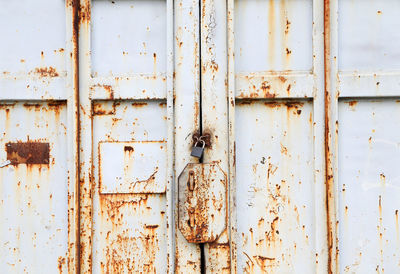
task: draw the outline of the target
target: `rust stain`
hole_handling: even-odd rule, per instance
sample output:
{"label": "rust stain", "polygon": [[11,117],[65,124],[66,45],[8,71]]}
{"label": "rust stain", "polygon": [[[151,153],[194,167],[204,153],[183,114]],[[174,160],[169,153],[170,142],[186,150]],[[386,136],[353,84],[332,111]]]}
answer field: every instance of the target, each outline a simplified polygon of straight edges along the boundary
{"label": "rust stain", "polygon": [[331,150],[332,138],[330,130],[331,117],[331,81],[332,81],[330,73],[332,68],[330,64],[331,54],[330,35],[331,37],[330,25],[331,21],[330,8],[330,0],[324,0],[324,75],[325,79],[324,86],[325,124],[325,174],[326,196],[327,227],[328,260],[328,273],[331,274],[335,272],[337,268],[337,260],[338,252],[336,242],[336,231],[335,210],[333,176],[333,156]]}
{"label": "rust stain", "polygon": [[64,271],[61,270],[63,269],[63,265],[66,263],[66,259],[65,258],[60,256],[58,259],[58,269],[60,274]]}
{"label": "rust stain", "polygon": [[51,67],[39,67],[41,68],[36,68],[28,74],[34,74],[39,76],[40,77],[58,77],[59,75],[55,68]]}
{"label": "rust stain", "polygon": [[148,105],[148,103],[144,102],[133,102],[132,105],[134,107],[143,107]]}
{"label": "rust stain", "polygon": [[91,16],[90,1],[88,0],[86,0],[84,4],[79,6],[79,15],[80,23],[83,24],[87,24],[90,22]]}
{"label": "rust stain", "polygon": [[114,90],[112,86],[111,85],[103,84],[97,84],[92,86],[91,85],[90,89],[93,90],[96,88],[100,88],[104,89],[107,93],[108,94],[108,98],[112,100],[113,98],[114,100]]}
{"label": "rust stain", "polygon": [[124,146],[124,150],[125,152],[129,152],[130,153],[134,151],[133,147],[131,146]]}
{"label": "rust stain", "polygon": [[158,232],[159,224],[142,224],[138,234],[132,229],[126,227],[126,220],[127,213],[132,212],[143,215],[151,214],[153,211],[151,207],[148,203],[148,199],[153,195],[149,194],[144,194],[134,197],[128,197],[122,194],[112,194],[110,195],[101,195],[100,198],[102,221],[109,224],[108,228],[104,230],[103,242],[104,242],[102,249],[105,255],[101,262],[101,266],[104,273],[155,273],[157,269],[156,260],[156,256],[159,252],[159,245],[160,237]]}
{"label": "rust stain", "polygon": [[399,227],[399,221],[398,210],[395,210],[395,220],[396,234],[397,244],[399,245],[400,238]]}
{"label": "rust stain", "polygon": [[277,29],[275,25],[275,0],[269,0],[268,27],[268,61],[270,64],[270,66],[273,66],[275,62],[275,34]]}
{"label": "rust stain", "polygon": [[7,159],[11,161],[13,165],[24,164],[49,164],[50,150],[49,143],[45,143],[30,141],[27,142],[9,143],[6,144]]}

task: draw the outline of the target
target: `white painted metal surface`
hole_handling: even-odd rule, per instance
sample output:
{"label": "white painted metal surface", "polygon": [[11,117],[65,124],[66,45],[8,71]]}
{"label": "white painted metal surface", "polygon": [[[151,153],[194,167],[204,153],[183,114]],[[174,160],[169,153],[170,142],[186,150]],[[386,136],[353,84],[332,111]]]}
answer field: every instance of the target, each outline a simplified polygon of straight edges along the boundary
{"label": "white painted metal surface", "polygon": [[[400,75],[399,71],[400,37],[398,33],[400,5],[397,0],[175,0],[62,0],[12,1],[0,0],[0,37],[0,136],[0,269],[6,273],[58,273],[399,273],[400,240],[398,219],[399,201],[398,172]],[[178,178],[187,163],[218,163],[221,178],[226,178],[226,191],[219,185],[210,185],[212,180],[199,183],[195,193],[203,195],[205,208],[195,212],[203,219],[198,233],[205,235],[217,227],[216,241],[186,240],[181,231],[190,220],[190,211],[178,202]],[[190,156],[194,133],[211,135],[202,160]],[[218,208],[226,208],[225,214],[217,214]],[[187,219],[179,221],[178,212]]]}
{"label": "white painted metal surface", "polygon": [[234,69],[236,77],[235,90],[236,106],[230,111],[235,111],[234,132],[236,173],[235,180],[236,187],[235,196],[237,220],[236,246],[237,244],[237,273],[325,273],[327,264],[324,176],[323,147],[323,121],[324,117],[323,98],[323,7],[321,1],[254,1],[236,0],[234,6],[235,18],[233,28],[235,60]]}
{"label": "white painted metal surface", "polygon": [[[15,143],[19,151],[14,154],[12,163],[0,169],[0,215],[1,223],[0,250],[2,258],[0,267],[4,273],[39,273],[46,269],[52,273],[75,272],[78,253],[76,227],[78,218],[77,205],[77,156],[76,89],[74,62],[76,58],[73,35],[74,11],[71,1],[0,1],[0,22],[3,27],[0,31],[2,42],[0,46],[0,95],[1,115],[0,160],[5,160],[9,157],[6,144]],[[30,150],[37,145],[49,146],[49,158],[42,157],[40,163],[29,163],[29,159],[41,154],[42,151],[35,153]]]}
{"label": "white painted metal surface", "polygon": [[338,245],[332,252],[332,268],[341,273],[396,273],[400,271],[398,260],[399,249],[398,232],[398,212],[400,205],[398,201],[398,169],[396,165],[399,156],[398,149],[399,136],[397,128],[398,98],[400,91],[398,82],[400,78],[398,61],[400,37],[397,32],[393,31],[400,22],[397,15],[400,10],[399,1],[354,1],[342,0],[330,2],[330,26],[331,32],[328,44],[331,50],[330,59],[330,82],[329,89],[330,97],[329,126],[332,138],[331,145],[332,149],[331,168],[333,172],[332,192],[335,196],[331,203],[334,210],[330,217],[331,222],[337,224],[337,230],[334,234]]}

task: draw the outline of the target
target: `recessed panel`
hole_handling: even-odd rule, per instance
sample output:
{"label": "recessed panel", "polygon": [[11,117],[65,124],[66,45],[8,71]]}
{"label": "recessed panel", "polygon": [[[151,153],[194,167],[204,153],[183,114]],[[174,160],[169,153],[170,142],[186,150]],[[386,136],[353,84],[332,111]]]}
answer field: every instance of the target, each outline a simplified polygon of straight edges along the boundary
{"label": "recessed panel", "polygon": [[165,192],[166,184],[166,171],[167,167],[166,158],[166,141],[144,141],[142,142],[103,142],[99,143],[99,166],[100,172],[99,176],[101,193],[161,193]]}
{"label": "recessed panel", "polygon": [[384,100],[348,100],[339,102],[339,149],[338,153],[339,173],[338,195],[339,213],[339,233],[340,269],[342,273],[400,273],[400,247],[399,221],[400,197],[400,101]]}
{"label": "recessed panel", "polygon": [[93,76],[112,76],[131,75],[135,73],[152,74],[158,74],[166,71],[166,20],[167,16],[166,11],[166,4],[165,0],[126,0],[122,1],[96,0],[92,2],[91,26],[92,72]]}
{"label": "recessed panel", "polygon": [[279,71],[296,70],[307,71],[311,71],[312,67],[312,24],[313,20],[312,7],[312,0],[235,0],[235,64],[236,72]]}
{"label": "recessed panel", "polygon": [[396,0],[339,0],[339,19],[338,23],[339,47],[339,70],[378,71],[400,69],[400,64],[400,31],[400,1]]}
{"label": "recessed panel", "polygon": [[93,102],[93,117],[94,171],[95,177],[93,199],[93,273],[167,273],[166,201],[165,190],[167,182],[166,170],[167,140],[167,109],[165,101],[130,101],[101,100]]}
{"label": "recessed panel", "polygon": [[235,133],[236,139],[236,197],[238,242],[237,247],[239,273],[313,273],[315,269],[315,206],[313,168],[313,107],[311,101],[291,102],[274,102],[246,101],[236,103]]}
{"label": "recessed panel", "polygon": [[0,72],[5,73],[15,73],[22,72],[40,76],[44,74],[52,74],[48,76],[62,73],[65,69],[66,18],[65,13],[65,0],[22,0],[14,1],[0,0],[0,35],[1,39],[0,48]]}
{"label": "recessed panel", "polygon": [[68,229],[68,197],[67,143],[67,104],[62,101],[48,103],[39,101],[20,102],[2,101],[0,107],[0,161],[10,160],[11,164],[0,168],[0,258],[0,268],[2,273],[43,273],[43,271],[50,273],[67,273]]}

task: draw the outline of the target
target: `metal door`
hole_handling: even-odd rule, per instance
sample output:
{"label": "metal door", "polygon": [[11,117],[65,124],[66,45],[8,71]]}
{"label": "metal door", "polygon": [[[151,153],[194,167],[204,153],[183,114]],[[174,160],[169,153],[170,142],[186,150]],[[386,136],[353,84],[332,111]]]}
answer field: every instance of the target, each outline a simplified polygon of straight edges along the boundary
{"label": "metal door", "polygon": [[230,97],[232,101],[230,108],[230,120],[234,127],[230,133],[231,146],[235,151],[233,162],[236,172],[231,182],[234,195],[233,211],[236,211],[236,220],[232,238],[236,247],[235,257],[236,271],[242,273],[327,273],[326,225],[324,173],[324,46],[323,41],[324,17],[323,1],[302,0],[276,1],[254,1],[236,0],[231,10],[235,21],[231,23],[230,44],[230,83],[236,83],[230,86]]}
{"label": "metal door", "polygon": [[44,271],[54,273],[75,272],[77,235],[76,230],[78,213],[76,180],[77,176],[77,117],[76,84],[74,76],[74,63],[77,55],[73,50],[73,9],[70,1],[56,0],[22,1],[2,1],[0,3],[0,22],[2,26],[0,33],[2,40],[0,47],[0,122],[0,161],[3,165],[0,169],[0,221],[1,225],[0,246],[0,268],[3,273],[40,273]]}
{"label": "metal door", "polygon": [[327,89],[329,102],[327,111],[330,149],[327,155],[328,164],[329,222],[332,229],[331,270],[342,273],[396,273],[400,271],[399,260],[400,252],[398,213],[400,207],[399,198],[399,170],[397,165],[399,158],[399,96],[400,92],[399,79],[400,34],[394,30],[400,26],[399,16],[400,6],[398,1],[378,1],[340,0],[327,2],[328,18],[327,27],[329,31],[327,37]]}
{"label": "metal door", "polygon": [[[399,26],[398,16],[400,5],[396,0],[190,0],[26,0],[12,1],[0,0],[1,43],[0,50],[0,125],[4,130],[0,134],[0,185],[1,255],[0,268],[4,272],[55,273],[340,273],[399,272],[398,194],[396,161],[399,157],[398,113],[400,36],[392,30]],[[195,167],[213,166],[226,181],[225,188],[205,204],[225,210],[224,214],[208,216],[211,226],[216,223],[221,231],[214,242],[188,243],[179,224],[179,176],[189,162]],[[196,135],[210,135],[202,159],[189,156]],[[218,191],[220,185],[200,192],[207,194]],[[211,180],[198,185],[206,186],[215,183]]]}

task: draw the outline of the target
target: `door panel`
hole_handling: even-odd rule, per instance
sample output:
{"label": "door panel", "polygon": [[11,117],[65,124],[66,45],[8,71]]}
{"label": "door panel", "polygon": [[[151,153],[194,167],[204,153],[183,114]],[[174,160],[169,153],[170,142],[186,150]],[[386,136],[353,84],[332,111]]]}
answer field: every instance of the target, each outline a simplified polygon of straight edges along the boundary
{"label": "door panel", "polygon": [[[1,197],[0,216],[2,227],[0,241],[1,247],[1,269],[7,273],[16,272],[39,273],[44,267],[50,271],[66,271],[68,236],[68,212],[67,147],[59,145],[67,142],[67,129],[66,102],[53,103],[37,102],[3,102],[1,106],[1,118],[0,127],[6,129],[0,138],[2,146],[0,158],[12,160],[13,164],[0,169],[0,189]],[[48,148],[41,146],[39,149],[39,144],[46,144]],[[40,156],[35,158],[35,154]]]}
{"label": "door panel", "polygon": [[[93,272],[97,273],[150,272],[165,273],[167,268],[166,239],[166,201],[165,197],[166,183],[166,136],[167,132],[166,111],[166,104],[162,101],[139,102],[135,101],[107,101],[95,101],[96,110],[93,114],[93,124],[94,168],[95,180],[93,202]],[[150,169],[143,165],[143,160],[147,161]]]}
{"label": "door panel", "polygon": [[75,59],[73,26],[75,21],[74,10],[71,1],[57,0],[41,0],[39,1],[0,1],[0,23],[4,26],[0,31],[2,42],[0,46],[0,126],[3,130],[0,136],[0,163],[10,159],[10,164],[0,168],[0,206],[1,232],[0,241],[2,258],[0,267],[4,273],[40,273],[45,269],[50,273],[59,273],[74,272],[76,268],[77,240],[76,225],[78,216],[76,191],[77,183],[77,135],[76,84],[74,80],[74,65]]}
{"label": "door panel", "polygon": [[235,233],[237,264],[237,273],[313,273],[326,271],[326,225],[324,205],[325,200],[324,175],[324,144],[323,121],[324,117],[323,88],[323,23],[322,19],[323,7],[319,1],[253,1],[235,0],[234,5],[234,19],[233,28],[235,64],[229,68],[234,70],[235,88],[230,100],[235,100],[235,107],[230,109],[230,120],[235,125],[231,136],[235,153],[233,160],[235,171],[234,179],[235,189],[236,228]]}
{"label": "door panel", "polygon": [[328,170],[332,170],[332,181],[328,183],[333,195],[328,204],[332,209],[329,214],[329,221],[337,227],[337,232],[333,231],[338,245],[332,249],[332,269],[337,268],[337,273],[359,273],[386,272],[395,273],[399,272],[398,257],[399,248],[397,215],[400,205],[397,198],[398,194],[396,161],[399,157],[398,145],[400,137],[396,129],[398,122],[398,98],[400,93],[398,63],[400,36],[391,30],[399,25],[398,11],[400,6],[397,1],[356,1],[340,0],[329,3],[330,17],[329,24],[330,34],[327,38],[328,53],[330,71],[327,77],[327,87],[329,103],[329,109],[327,113],[330,136],[329,149],[332,153],[328,154]]}
{"label": "door panel", "polygon": [[396,129],[399,125],[400,106],[398,100],[350,100],[339,101],[339,142],[338,146],[339,178],[340,183],[338,193],[340,243],[339,241],[340,259],[340,271],[344,273],[365,273],[375,270],[395,273],[399,271],[398,263],[400,254],[399,229],[398,216],[400,188],[399,183],[400,174],[397,163],[400,159],[400,152],[399,148],[400,134]]}
{"label": "door panel", "polygon": [[315,226],[314,213],[315,209],[314,198],[315,192],[313,178],[313,126],[312,103],[308,101],[290,103],[280,102],[236,102],[236,166],[238,235],[238,269],[248,273],[270,272],[275,273],[310,273],[314,272],[315,241],[313,237]]}
{"label": "door panel", "polygon": [[81,1],[80,50],[80,81],[81,137],[80,141],[81,153],[81,251],[81,271],[97,273],[164,273],[172,271],[172,210],[171,188],[173,151],[172,126],[172,110],[171,73],[166,61],[170,57],[171,44],[166,42],[167,38],[171,39],[172,26],[168,16],[172,16],[170,2],[134,0],[124,1],[96,1]]}

